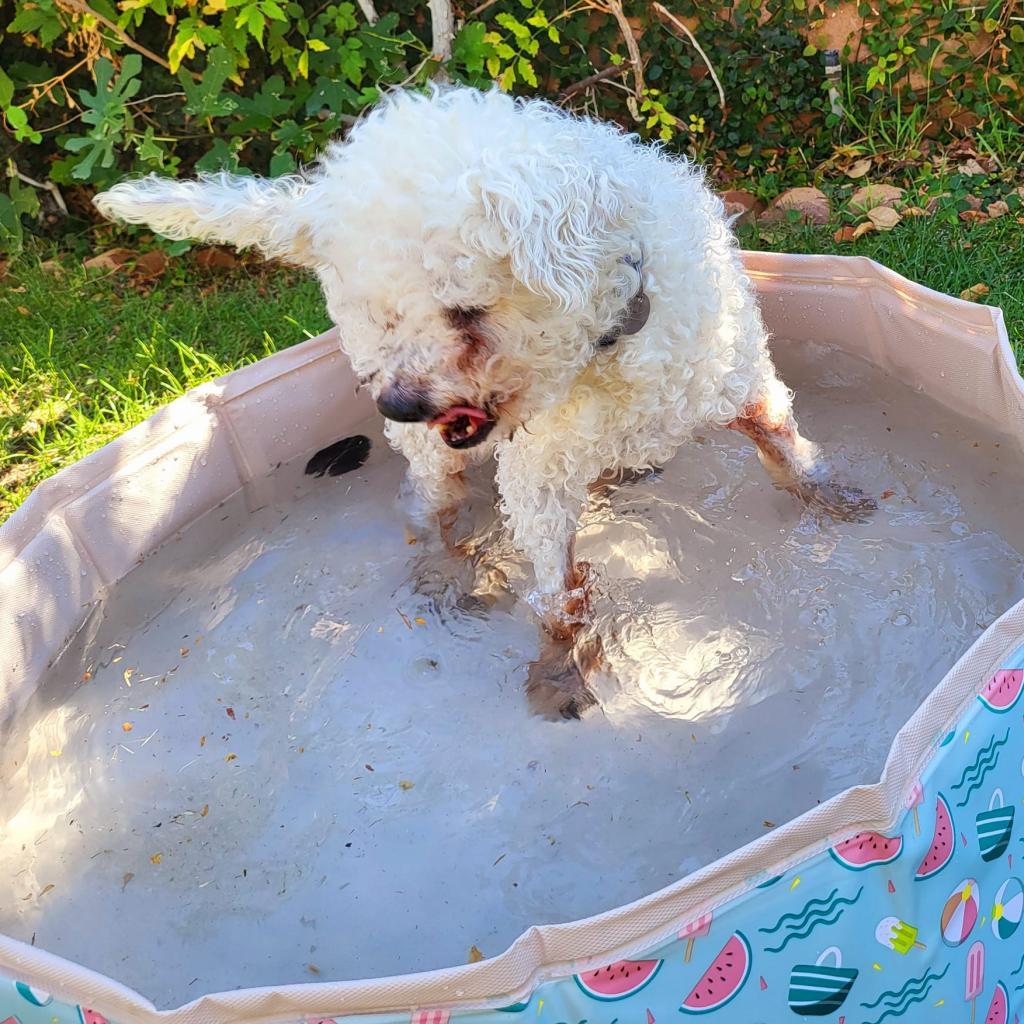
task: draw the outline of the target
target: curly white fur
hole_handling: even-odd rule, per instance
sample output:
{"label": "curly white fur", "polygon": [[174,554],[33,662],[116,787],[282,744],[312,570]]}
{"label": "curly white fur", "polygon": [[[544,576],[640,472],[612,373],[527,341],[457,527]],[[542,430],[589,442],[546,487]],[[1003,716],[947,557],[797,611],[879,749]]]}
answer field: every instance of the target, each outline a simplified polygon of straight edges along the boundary
{"label": "curly white fur", "polygon": [[[462,497],[461,471],[468,458],[493,451],[504,514],[517,544],[534,564],[541,592],[554,595],[563,589],[574,531],[591,483],[605,470],[642,468],[662,462],[699,427],[729,424],[755,403],[764,403],[779,422],[789,417],[790,397],[773,370],[761,321],[720,201],[706,186],[700,171],[607,125],[567,116],[552,106],[463,88],[422,95],[401,92],[387,99],[306,174],[273,181],[221,175],[184,183],[150,177],[118,184],[95,200],[102,213],[177,237],[197,237],[257,248],[316,270],[349,360],[376,396],[394,381],[418,381],[441,408],[467,404],[500,410],[492,440],[468,454],[450,449],[426,424],[388,424],[389,441],[409,459],[411,488],[421,513],[449,510]],[[606,349],[596,347],[638,287],[637,274],[623,258],[640,259],[651,311],[643,331]],[[472,339],[452,318],[452,310],[477,311]]]}

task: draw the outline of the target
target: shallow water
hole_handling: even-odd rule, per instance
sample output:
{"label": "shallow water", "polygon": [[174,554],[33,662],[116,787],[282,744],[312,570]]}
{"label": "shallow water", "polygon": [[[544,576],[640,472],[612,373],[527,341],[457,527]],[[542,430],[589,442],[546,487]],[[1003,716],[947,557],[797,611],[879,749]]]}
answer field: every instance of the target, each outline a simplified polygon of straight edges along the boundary
{"label": "shallow water", "polygon": [[833,350],[781,344],[776,351],[805,433],[827,444],[846,474],[883,499],[868,525],[818,523],[771,485],[745,439],[717,432],[686,448],[660,473],[620,487],[596,501],[581,533],[580,555],[599,567],[598,625],[620,682],[583,723],[552,723],[529,717],[521,687],[538,638],[525,600],[529,577],[493,524],[489,483],[481,480],[470,513],[482,562],[474,579],[438,553],[407,545],[393,501],[403,467],[379,442],[362,470],[318,481],[307,496],[247,515],[232,501],[140,566],[43,683],[33,704],[0,732],[0,930],[119,978],[166,1008],[218,989],[399,973],[464,963],[472,946],[494,956],[529,925],[580,918],[648,894],[852,785],[876,780],[895,732],[981,630],[1024,594],[1021,476],[1011,446],[950,416],[924,396]]}

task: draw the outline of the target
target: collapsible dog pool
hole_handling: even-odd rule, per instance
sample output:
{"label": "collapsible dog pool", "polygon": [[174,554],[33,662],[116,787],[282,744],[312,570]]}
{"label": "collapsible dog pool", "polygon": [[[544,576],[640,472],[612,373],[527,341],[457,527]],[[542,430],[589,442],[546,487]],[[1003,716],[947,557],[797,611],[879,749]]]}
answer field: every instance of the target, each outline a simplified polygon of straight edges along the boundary
{"label": "collapsible dog pool", "polygon": [[0,532],[0,1020],[7,1024],[222,1024],[350,1019],[421,1024],[664,1024],[694,1015],[729,1024],[773,1024],[808,1016],[849,1024],[1018,1019],[1024,999],[1024,587],[1024,392],[999,311],[936,294],[863,259],[754,255],[745,258],[804,432],[825,445],[843,473],[879,500],[869,523],[820,521],[771,485],[743,437],[708,432],[656,473],[598,493],[581,529],[579,553],[597,567],[596,623],[617,678],[583,722],[531,718],[522,689],[538,635],[526,601],[530,575],[494,522],[492,484],[480,474],[463,528],[473,559],[459,564],[429,544],[408,544],[395,503],[401,472],[331,335],[315,338],[189,393],[107,447],[44,483]]}

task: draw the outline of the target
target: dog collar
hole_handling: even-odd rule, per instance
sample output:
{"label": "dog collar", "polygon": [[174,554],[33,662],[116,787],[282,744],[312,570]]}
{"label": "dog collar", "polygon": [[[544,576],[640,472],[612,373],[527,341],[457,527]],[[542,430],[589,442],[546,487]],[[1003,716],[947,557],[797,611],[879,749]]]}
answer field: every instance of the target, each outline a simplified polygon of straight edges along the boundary
{"label": "dog collar", "polygon": [[604,348],[614,345],[620,337],[635,335],[645,326],[650,314],[650,301],[644,290],[643,283],[643,258],[622,257],[622,261],[634,269],[639,277],[639,287],[624,308],[615,327],[597,340],[597,347]]}

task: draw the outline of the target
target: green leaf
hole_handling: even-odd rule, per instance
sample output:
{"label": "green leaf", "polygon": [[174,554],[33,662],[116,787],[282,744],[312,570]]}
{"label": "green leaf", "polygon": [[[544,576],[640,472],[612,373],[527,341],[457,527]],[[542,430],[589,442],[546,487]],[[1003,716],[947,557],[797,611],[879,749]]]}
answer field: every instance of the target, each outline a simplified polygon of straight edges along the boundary
{"label": "green leaf", "polygon": [[812,44],[808,44],[802,51],[804,57],[811,57],[817,54],[817,47]]}
{"label": "green leaf", "polygon": [[297,65],[297,74],[304,79],[308,79],[309,69],[309,53],[308,49],[304,49],[300,54]]}
{"label": "green leaf", "polygon": [[12,102],[14,91],[14,84],[4,70],[0,67],[0,108],[5,108]]}
{"label": "green leaf", "polygon": [[487,70],[491,77],[497,79],[501,65],[499,58],[495,56],[488,59],[486,63]]}
{"label": "green leaf", "polygon": [[548,37],[551,42],[556,44],[560,42],[561,38],[558,30],[554,25],[550,25],[547,30]]}
{"label": "green leaf", "polygon": [[517,70],[520,79],[529,85],[535,88],[538,86],[538,80],[531,62],[521,56],[517,63]]}
{"label": "green leaf", "polygon": [[311,38],[307,40],[307,45],[309,49],[315,52],[324,52],[329,51],[330,48],[327,43],[315,38]]}
{"label": "green leaf", "polygon": [[1024,28],[1019,24],[1013,24],[1010,29],[1010,36],[1012,41],[1019,43],[1024,43]]}
{"label": "green leaf", "polygon": [[988,33],[995,33],[999,27],[999,22],[995,19],[990,17],[986,17],[983,22],[984,31]]}
{"label": "green leaf", "polygon": [[463,26],[453,42],[452,47],[452,56],[455,61],[463,66],[472,73],[479,73],[483,71],[485,62],[493,53],[493,48],[486,38],[486,26],[481,22],[472,22]]}

